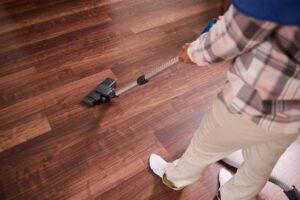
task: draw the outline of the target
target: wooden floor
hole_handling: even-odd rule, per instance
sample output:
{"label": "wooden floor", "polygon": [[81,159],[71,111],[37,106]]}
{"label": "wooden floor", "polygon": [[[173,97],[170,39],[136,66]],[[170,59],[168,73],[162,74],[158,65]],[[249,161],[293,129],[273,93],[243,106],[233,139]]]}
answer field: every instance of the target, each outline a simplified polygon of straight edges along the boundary
{"label": "wooden floor", "polygon": [[[148,158],[151,153],[159,154],[169,161],[179,157],[187,146],[204,113],[224,82],[226,70],[226,62],[204,68],[190,65],[178,64],[155,78],[150,83],[104,105],[88,108],[80,104],[82,97],[105,78],[110,77],[116,79],[119,86],[123,86],[145,71],[152,69],[156,66],[179,54],[182,44],[193,40],[210,19],[219,15],[223,9],[222,1],[212,0],[82,0],[1,0],[0,5],[0,169],[0,199],[58,199],[141,200],[145,199],[158,200],[208,200],[213,199],[217,190],[217,174],[221,164],[215,164],[210,167],[199,181],[180,192],[172,191],[162,185],[161,181],[150,172],[148,166]],[[300,145],[299,139],[287,152],[280,161],[275,170],[284,179],[300,188],[300,163],[299,159]],[[257,199],[284,200],[283,192],[269,183]]]}

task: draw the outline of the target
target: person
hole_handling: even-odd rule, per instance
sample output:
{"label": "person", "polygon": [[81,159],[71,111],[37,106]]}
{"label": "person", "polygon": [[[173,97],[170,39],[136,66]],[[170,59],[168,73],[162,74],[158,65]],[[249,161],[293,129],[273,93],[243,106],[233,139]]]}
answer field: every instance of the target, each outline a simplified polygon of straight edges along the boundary
{"label": "person", "polygon": [[201,66],[205,66],[218,62],[229,60],[230,66],[227,75],[227,81],[201,122],[184,154],[178,159],[169,163],[158,155],[152,154],[149,159],[150,167],[154,173],[161,177],[164,184],[175,190],[179,190],[197,181],[207,166],[225,157],[231,153],[241,149],[245,161],[232,178],[225,170],[220,170],[219,177],[221,186],[218,192],[218,198],[224,200],[246,200],[253,199],[265,185],[271,173],[274,166],[280,157],[292,142],[296,140],[300,130],[300,31],[299,27],[300,21],[300,1],[293,0],[281,1],[270,0],[260,1],[233,0],[228,10],[209,32],[201,35],[196,40],[189,44],[185,44],[180,58],[182,62]]}

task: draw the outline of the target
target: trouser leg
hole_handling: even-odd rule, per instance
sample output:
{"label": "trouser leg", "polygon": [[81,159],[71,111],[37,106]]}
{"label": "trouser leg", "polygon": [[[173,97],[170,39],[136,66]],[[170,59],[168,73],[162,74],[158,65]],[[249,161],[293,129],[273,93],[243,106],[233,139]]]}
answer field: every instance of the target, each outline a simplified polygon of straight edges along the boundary
{"label": "trouser leg", "polygon": [[219,109],[221,103],[218,99],[211,107],[205,115],[202,120],[199,127],[195,133],[188,148],[184,153],[181,158],[172,163],[169,163],[166,168],[166,172],[164,176],[163,181],[167,186],[174,188],[180,188],[190,184],[196,181],[200,177],[202,172],[208,165],[217,161],[221,159],[230,153],[240,148],[240,144],[236,142],[231,138],[234,138],[236,133],[230,130],[225,120],[222,123],[218,122],[215,115],[218,113],[218,115],[224,115],[224,112],[228,112],[226,108]]}
{"label": "trouser leg", "polygon": [[[180,188],[188,185],[198,180],[202,172],[208,165],[217,161],[234,151],[241,149],[251,148],[251,146],[268,141],[272,141],[276,143],[276,141],[289,136],[284,135],[267,131],[261,128],[252,122],[239,115],[231,114],[219,100],[216,100],[211,107],[202,120],[199,128],[195,133],[189,146],[181,158],[172,163],[169,163],[166,168],[163,178],[163,182],[168,186],[174,188]],[[293,140],[291,138],[283,148],[282,146],[282,152]],[[297,136],[293,136],[294,139]]]}
{"label": "trouser leg", "polygon": [[256,195],[264,186],[268,180],[274,167],[276,163],[280,157],[284,152],[289,145],[297,138],[297,134],[285,135],[279,135],[273,134],[275,138],[271,141],[262,142],[243,149],[243,153],[244,161],[243,165],[239,168],[237,172],[233,177],[233,178],[220,188],[221,198],[223,200],[248,200],[253,199]]}

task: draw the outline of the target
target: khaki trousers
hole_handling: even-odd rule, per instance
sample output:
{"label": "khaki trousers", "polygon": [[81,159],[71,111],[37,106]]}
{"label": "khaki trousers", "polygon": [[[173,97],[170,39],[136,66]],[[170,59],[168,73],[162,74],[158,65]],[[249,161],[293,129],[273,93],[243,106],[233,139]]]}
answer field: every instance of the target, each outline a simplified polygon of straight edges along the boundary
{"label": "khaki trousers", "polygon": [[179,189],[193,183],[198,180],[205,168],[209,165],[217,161],[222,159],[231,153],[242,148],[244,162],[232,179],[220,188],[221,200],[249,200],[254,198],[264,186],[269,178],[274,166],[287,147],[297,138],[298,134],[282,134],[268,131],[260,127],[254,123],[240,115],[230,113],[222,102],[219,99],[215,100],[210,109],[202,120],[199,128],[195,133],[189,146],[181,158],[166,166],[163,181],[166,185],[174,189]]}

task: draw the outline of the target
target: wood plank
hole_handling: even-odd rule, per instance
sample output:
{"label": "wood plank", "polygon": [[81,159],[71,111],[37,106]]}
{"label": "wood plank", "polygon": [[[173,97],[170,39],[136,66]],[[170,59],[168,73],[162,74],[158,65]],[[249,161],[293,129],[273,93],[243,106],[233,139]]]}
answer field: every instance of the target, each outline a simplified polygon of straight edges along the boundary
{"label": "wood plank", "polygon": [[[99,57],[98,61],[124,54],[124,48],[128,49],[132,44],[136,45],[142,44],[146,40],[141,40],[142,43],[133,40],[130,44],[124,43],[122,48],[118,52],[110,51],[110,48],[115,48],[116,44],[120,44],[120,37],[118,31],[122,34],[125,30],[125,37],[127,33],[126,28],[132,23],[130,19],[125,22],[117,25],[110,25],[111,28],[108,32],[102,25],[96,26],[66,34],[62,37],[58,37],[51,39],[18,49],[17,51],[10,51],[0,56],[1,60],[3,60],[2,65],[5,66],[13,62],[14,64],[14,68],[10,68],[4,67],[0,68],[0,73],[8,73],[14,70],[24,69],[25,68],[33,65],[33,64],[39,68],[45,68],[42,66],[47,66],[48,70],[51,62],[56,67],[67,62],[64,60],[73,61],[73,64],[83,59],[83,56],[88,53],[94,58],[107,53],[112,56]],[[194,19],[199,16],[199,25],[204,26],[209,17],[214,17],[213,12],[208,15],[197,15]],[[76,53],[81,52],[83,53],[77,54],[77,58],[73,57],[69,59],[67,55]],[[50,52],[45,53],[46,50],[55,46],[57,48]],[[152,33],[147,35],[155,38],[158,33]],[[175,41],[183,38],[178,35]],[[107,36],[98,37],[103,34],[102,30]],[[58,63],[54,63],[53,61],[57,61],[57,58],[60,58]],[[61,58],[61,54],[65,54],[64,59]],[[169,26],[174,28],[175,23]],[[195,22],[193,26],[199,26]],[[122,41],[130,41],[128,37],[127,39]],[[111,46],[105,46],[108,42]],[[122,16],[126,21],[126,16]],[[79,46],[79,41],[83,41]],[[107,43],[102,44],[103,40]],[[181,24],[186,20],[182,20]],[[117,32],[111,30],[118,30]],[[19,62],[15,63],[17,59]],[[161,40],[162,43],[165,40]],[[86,46],[89,50],[87,51]],[[138,38],[136,37],[132,39]]]}
{"label": "wood plank", "polygon": [[[39,42],[53,38],[82,29],[101,24],[112,21],[110,17],[106,15],[99,14],[96,9],[92,11],[89,10],[85,12],[81,13],[77,13],[64,17],[66,18],[61,18],[55,19],[38,24],[23,28],[17,32],[13,34],[10,32],[0,35],[3,39],[3,43],[0,44],[0,53],[6,52],[26,46]],[[30,30],[30,32],[27,31]]]}
{"label": "wood plank", "polygon": [[[82,144],[88,145],[85,148],[88,152],[93,149],[101,152],[98,145],[88,139],[93,132],[92,130],[95,119],[88,113],[72,119],[68,125],[62,129],[51,130],[48,134],[35,138],[28,142],[7,151],[2,154],[0,171],[6,173],[1,173],[1,180],[7,180],[5,183],[1,184],[5,191],[11,192],[12,198],[63,198],[64,192],[60,188],[67,183],[80,175],[79,172],[78,162],[84,162],[82,159],[87,152],[82,151]],[[70,151],[75,153],[69,153],[67,157],[65,153]],[[86,121],[81,120],[83,116]],[[68,144],[65,144],[66,140]]]}
{"label": "wood plank", "polygon": [[[32,67],[6,76],[0,78],[0,109],[14,104],[33,96],[36,86],[33,82],[37,74],[36,69]],[[32,78],[27,78],[30,77]]]}
{"label": "wood plank", "polygon": [[89,77],[67,84],[62,87],[58,89],[52,90],[37,96],[27,99],[23,101],[10,106],[4,108],[0,110],[0,126],[18,120],[31,114],[43,110],[59,103],[66,100],[65,104],[76,105],[78,109],[85,109],[80,104],[81,99],[87,94],[89,90],[93,89],[98,83],[106,77],[112,77],[110,70],[107,70]]}
{"label": "wood plank", "polygon": [[[0,64],[0,76],[6,75],[17,71],[26,69],[34,66],[38,71],[44,71],[41,69],[54,70],[60,68],[67,62],[75,62],[83,58],[86,52],[91,53],[94,47],[99,47],[99,45],[113,45],[109,43],[114,40],[107,30],[102,31],[103,27],[109,26],[106,24],[100,24],[76,31],[72,32],[43,41],[38,42],[31,45],[22,47],[16,50],[8,51],[4,53],[0,54],[0,57],[2,61]],[[85,35],[88,33],[92,34],[91,39],[87,40],[80,35]],[[99,38],[99,31],[105,33]],[[14,63],[13,67],[11,65]]]}
{"label": "wood plank", "polygon": [[[122,0],[102,1],[91,1],[80,0],[76,1],[69,1],[59,4],[59,6],[55,5],[50,5],[46,7],[42,8],[39,9],[39,12],[33,12],[29,11],[19,16],[12,16],[10,20],[8,21],[2,21],[1,25],[0,34],[5,33],[31,25],[40,23],[54,19],[66,16],[71,14],[78,13],[83,11],[92,9],[98,7],[103,6],[121,1]],[[40,12],[44,13],[41,16]]]}
{"label": "wood plank", "polygon": [[0,15],[0,19],[2,18],[6,18],[8,14],[10,16],[24,14],[22,13],[30,11],[32,12],[37,9],[51,5],[64,2],[68,0],[52,0],[51,2],[39,1],[29,1],[31,2],[25,1],[7,0],[2,0],[0,3],[0,4],[6,12],[1,12]]}
{"label": "wood plank", "polygon": [[0,152],[25,142],[45,133],[51,130],[50,124],[49,123],[47,119],[43,114],[39,113],[30,116],[9,125],[0,127]]}
{"label": "wood plank", "polygon": [[35,113],[42,111],[45,107],[41,97],[37,96],[37,97],[30,98],[19,103],[17,103],[8,107],[6,107],[0,110],[0,126],[16,121]]}
{"label": "wood plank", "polygon": [[[147,30],[169,23],[183,19],[188,17],[202,12],[205,10],[214,9],[219,8],[220,4],[217,3],[213,4],[207,3],[206,5],[204,4],[200,4],[192,5],[188,7],[184,7],[184,8],[180,7],[177,9],[169,9],[169,8],[157,10],[156,12],[151,12],[151,15],[139,18],[139,21],[138,21],[133,25],[129,28],[135,33],[138,33]],[[160,14],[163,13],[163,15]]]}
{"label": "wood plank", "polygon": [[[91,194],[96,195],[119,183],[120,180],[126,179],[137,172],[147,167],[147,161],[149,153],[154,151],[162,155],[166,155],[165,151],[156,140],[150,132],[145,132],[138,134],[132,133],[127,127],[126,122],[117,129],[100,133],[93,130],[89,131],[89,122],[85,123],[87,126],[83,129],[77,129],[83,125],[77,124],[65,133],[49,142],[48,140],[41,141],[34,147],[21,152],[22,157],[26,157],[26,159],[17,160],[19,164],[14,164],[14,167],[10,167],[10,163],[16,160],[10,157],[0,165],[2,170],[6,169],[6,174],[7,180],[13,180],[8,177],[14,175],[14,171],[22,170],[25,166],[28,169],[25,174],[21,171],[17,181],[25,182],[34,184],[24,184],[14,190],[19,189],[23,191],[22,196],[28,198],[42,197],[45,190],[45,185],[35,183],[35,180],[40,177],[47,176],[48,197],[56,198],[61,197],[62,193],[57,194],[55,191],[65,185],[64,193],[63,197],[72,197],[74,194],[77,198],[86,195],[86,188],[88,187]],[[47,168],[47,175],[42,172],[35,174],[35,172],[39,167],[42,162]],[[7,181],[4,186],[8,191],[16,183]],[[95,134],[99,137],[99,141],[93,142],[94,138],[90,138],[91,134]],[[70,141],[68,145],[64,145],[66,139]],[[131,133],[130,140],[128,140],[128,133]],[[18,198],[19,193],[15,193],[15,198]],[[66,177],[71,177],[61,179],[62,174]],[[80,181],[72,182],[73,178]],[[29,158],[32,162],[26,162]],[[30,192],[33,188],[34,193]],[[66,129],[60,129],[60,132]],[[93,154],[89,153],[92,150]],[[39,149],[42,151],[35,151]]]}

